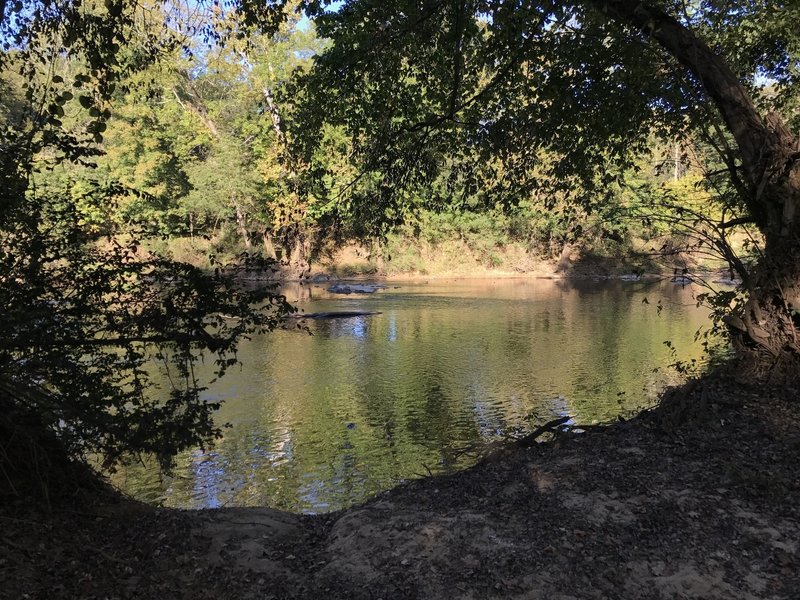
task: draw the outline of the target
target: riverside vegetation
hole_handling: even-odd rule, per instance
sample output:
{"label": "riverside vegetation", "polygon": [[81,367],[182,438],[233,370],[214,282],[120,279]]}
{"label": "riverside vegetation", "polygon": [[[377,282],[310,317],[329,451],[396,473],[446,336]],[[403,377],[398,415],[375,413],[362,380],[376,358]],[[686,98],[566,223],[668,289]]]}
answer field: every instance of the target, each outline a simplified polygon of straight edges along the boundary
{"label": "riverside vegetation", "polygon": [[[800,7],[793,2],[642,2],[626,0],[510,3],[498,0],[188,3],[0,0],[0,438],[2,593],[23,597],[200,597],[304,595],[442,597],[460,585],[464,596],[575,597],[789,597],[797,587],[797,486],[791,473],[798,449],[791,427],[797,420],[800,160],[798,93]],[[280,269],[285,277],[307,278],[316,263],[352,242],[367,250],[370,270],[423,272],[433,260],[456,265],[441,250],[491,268],[526,271],[531,253],[566,268],[612,254],[622,272],[644,273],[666,256],[667,270],[690,276],[697,267],[722,265],[742,283],[737,290],[705,294],[716,331],[730,339],[735,363],[672,395],[656,413],[578,436],[553,425],[551,445],[505,451],[466,473],[407,486],[360,508],[313,520],[261,511],[184,516],[118,501],[87,464],[91,456],[107,470],[144,453],[168,466],[178,450],[212,443],[221,433],[194,369],[199,360],[214,360],[218,377],[235,365],[238,340],[280,326],[293,309],[273,287],[242,287],[240,275]],[[150,364],[169,373],[169,398],[153,397]],[[135,534],[148,544],[129,545]]]}

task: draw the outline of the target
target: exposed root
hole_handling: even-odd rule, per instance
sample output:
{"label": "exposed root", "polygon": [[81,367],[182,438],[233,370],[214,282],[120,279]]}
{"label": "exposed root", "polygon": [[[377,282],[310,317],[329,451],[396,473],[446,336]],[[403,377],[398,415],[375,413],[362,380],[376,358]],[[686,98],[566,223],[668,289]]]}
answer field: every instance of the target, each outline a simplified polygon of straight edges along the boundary
{"label": "exposed root", "polygon": [[785,351],[774,354],[765,352],[762,348],[749,348],[737,347],[737,357],[732,366],[730,376],[738,381],[771,385],[800,385],[800,354],[793,351]]}

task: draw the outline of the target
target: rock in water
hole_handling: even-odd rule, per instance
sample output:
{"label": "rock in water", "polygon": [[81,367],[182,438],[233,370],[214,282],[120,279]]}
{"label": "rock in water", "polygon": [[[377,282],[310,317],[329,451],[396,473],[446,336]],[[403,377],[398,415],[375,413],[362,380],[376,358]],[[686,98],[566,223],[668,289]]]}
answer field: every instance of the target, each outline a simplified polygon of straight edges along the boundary
{"label": "rock in water", "polygon": [[357,293],[364,294],[370,294],[375,292],[379,289],[387,287],[385,285],[373,284],[336,284],[327,289],[330,293],[347,294]]}

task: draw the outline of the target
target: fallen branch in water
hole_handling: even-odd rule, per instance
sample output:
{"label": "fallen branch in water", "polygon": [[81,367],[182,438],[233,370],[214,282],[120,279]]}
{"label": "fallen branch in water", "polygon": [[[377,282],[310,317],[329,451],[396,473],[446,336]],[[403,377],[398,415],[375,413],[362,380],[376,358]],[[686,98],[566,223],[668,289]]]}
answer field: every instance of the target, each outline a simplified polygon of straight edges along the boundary
{"label": "fallen branch in water", "polygon": [[519,447],[528,448],[534,445],[539,437],[546,433],[551,433],[557,431],[557,427],[566,423],[572,418],[569,416],[565,416],[550,421],[541,426],[529,434],[515,441],[515,445]]}
{"label": "fallen branch in water", "polygon": [[537,439],[546,433],[577,434],[607,427],[609,423],[602,423],[585,425],[577,424],[567,425],[562,428],[558,428],[572,419],[569,415],[552,420],[538,428],[531,433],[520,438],[509,437],[487,443],[472,443],[460,448],[454,449],[453,459],[457,460],[466,455],[472,455],[477,459],[489,457],[496,452],[501,452],[509,448],[509,444],[513,447],[529,448],[535,444]]}

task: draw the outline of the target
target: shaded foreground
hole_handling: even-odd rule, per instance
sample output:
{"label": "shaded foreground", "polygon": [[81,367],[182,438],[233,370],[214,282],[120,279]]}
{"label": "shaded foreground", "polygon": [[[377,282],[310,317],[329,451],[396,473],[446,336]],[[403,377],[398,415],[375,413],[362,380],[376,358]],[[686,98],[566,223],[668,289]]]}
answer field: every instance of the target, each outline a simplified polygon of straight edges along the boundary
{"label": "shaded foreground", "polygon": [[0,596],[4,598],[477,598],[796,598],[800,585],[800,393],[796,389],[748,387],[719,374],[670,393],[659,408],[630,421],[567,436],[527,449],[505,449],[465,472],[413,482],[382,494],[364,505],[328,515],[301,517],[267,509],[229,509],[195,512],[157,509],[125,501],[107,502],[92,509],[60,510],[49,518],[19,504],[0,507]]}

